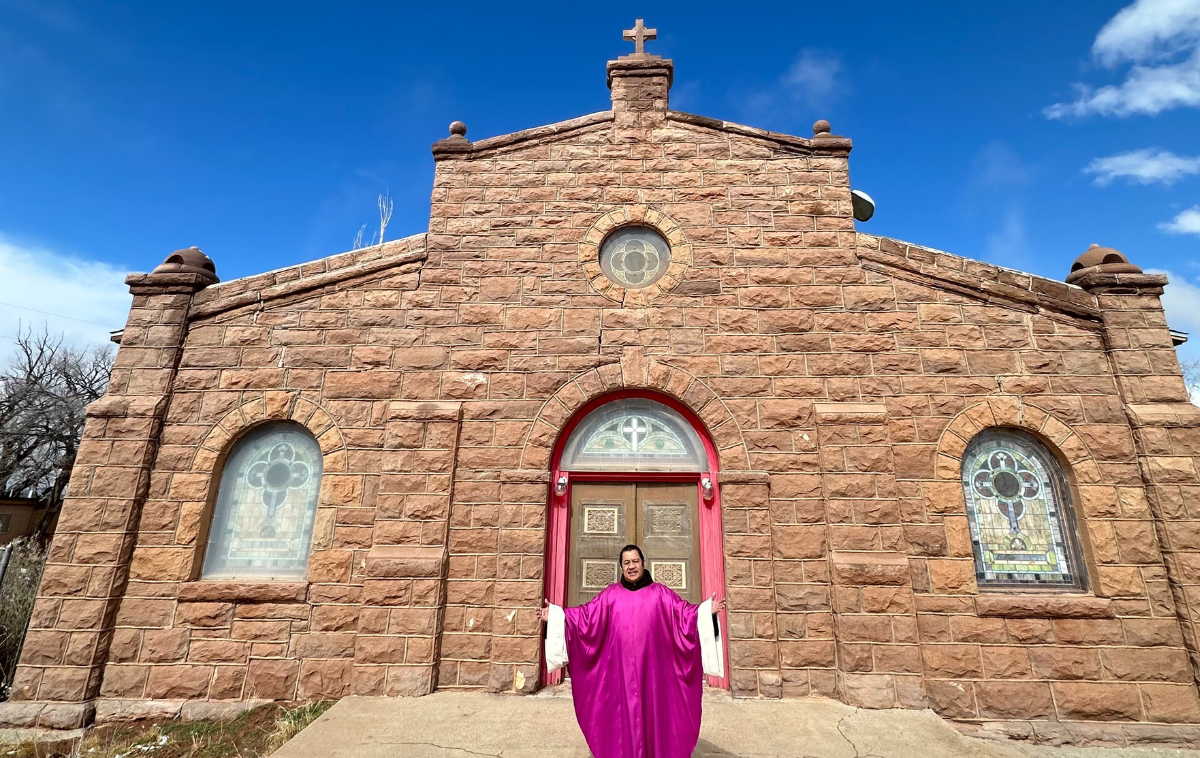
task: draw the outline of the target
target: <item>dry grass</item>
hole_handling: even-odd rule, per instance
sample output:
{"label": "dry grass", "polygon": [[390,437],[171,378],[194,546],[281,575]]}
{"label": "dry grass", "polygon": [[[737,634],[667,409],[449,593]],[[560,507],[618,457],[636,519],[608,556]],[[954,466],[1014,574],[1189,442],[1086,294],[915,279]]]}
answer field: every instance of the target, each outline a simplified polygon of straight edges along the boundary
{"label": "dry grass", "polygon": [[36,743],[29,741],[6,750],[0,745],[0,758],[260,758],[271,754],[329,708],[333,702],[321,701],[288,706],[270,705],[257,708],[231,720],[186,722],[175,720],[163,722],[143,722],[106,726],[90,730],[81,740]]}
{"label": "dry grass", "polygon": [[14,542],[10,560],[0,588],[0,701],[7,698],[34,603],[40,578],[46,561],[47,551],[36,542],[28,539],[20,539]]}

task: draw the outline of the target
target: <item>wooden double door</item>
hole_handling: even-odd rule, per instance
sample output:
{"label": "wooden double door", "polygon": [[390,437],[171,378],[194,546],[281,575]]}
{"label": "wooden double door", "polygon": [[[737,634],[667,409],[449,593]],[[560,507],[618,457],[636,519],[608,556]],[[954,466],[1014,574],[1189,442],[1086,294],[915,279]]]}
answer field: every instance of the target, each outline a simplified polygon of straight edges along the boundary
{"label": "wooden double door", "polygon": [[620,578],[619,551],[625,544],[638,544],[644,552],[647,566],[654,580],[668,586],[690,603],[702,602],[697,484],[693,483],[634,482],[628,483],[598,483],[578,482],[572,484],[567,599],[568,607],[585,603]]}

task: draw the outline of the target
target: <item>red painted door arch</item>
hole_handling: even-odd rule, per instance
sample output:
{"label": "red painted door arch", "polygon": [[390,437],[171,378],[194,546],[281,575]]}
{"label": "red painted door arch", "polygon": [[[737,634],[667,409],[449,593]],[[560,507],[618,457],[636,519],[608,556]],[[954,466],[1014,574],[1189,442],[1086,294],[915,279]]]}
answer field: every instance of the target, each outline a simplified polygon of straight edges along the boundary
{"label": "red painted door arch", "polygon": [[[673,398],[653,391],[631,389],[612,392],[593,399],[580,408],[562,429],[555,444],[551,460],[548,505],[545,577],[545,598],[552,603],[563,605],[566,597],[569,544],[571,487],[574,482],[693,482],[698,489],[701,580],[703,597],[725,597],[725,584],[720,493],[718,482],[719,457],[706,428],[691,409]],[[582,420],[594,411],[612,402],[627,399],[645,399],[660,403],[679,413],[695,430],[703,444],[708,466],[707,470],[694,472],[643,472],[611,471],[566,472],[559,470],[564,448],[572,433]],[[725,678],[707,677],[709,685],[728,688],[728,657],[726,648]],[[546,673],[543,659],[542,679],[546,685],[561,682],[562,672]],[[711,496],[705,497],[703,484],[706,479],[712,484]],[[567,485],[559,493],[556,485],[563,476]],[[723,631],[728,629],[724,611],[720,620]]]}

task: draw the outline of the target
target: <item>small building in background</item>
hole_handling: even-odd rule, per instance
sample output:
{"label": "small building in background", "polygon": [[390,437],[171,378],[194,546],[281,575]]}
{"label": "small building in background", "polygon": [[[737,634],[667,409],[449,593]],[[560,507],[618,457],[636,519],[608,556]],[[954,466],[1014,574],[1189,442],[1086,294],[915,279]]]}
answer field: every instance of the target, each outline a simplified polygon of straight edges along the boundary
{"label": "small building in background", "polygon": [[39,511],[40,502],[35,498],[15,497],[0,497],[0,547],[20,538],[32,534],[40,516]]}

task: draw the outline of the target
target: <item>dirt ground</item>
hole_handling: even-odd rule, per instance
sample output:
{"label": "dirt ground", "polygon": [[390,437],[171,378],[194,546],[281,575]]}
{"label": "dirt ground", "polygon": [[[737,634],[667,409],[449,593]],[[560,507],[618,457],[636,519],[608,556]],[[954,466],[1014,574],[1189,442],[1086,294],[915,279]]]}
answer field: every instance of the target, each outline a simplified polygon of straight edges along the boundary
{"label": "dirt ground", "polygon": [[138,722],[107,725],[87,730],[84,734],[65,738],[29,740],[6,746],[0,745],[0,758],[259,758],[269,755],[328,709],[332,701],[297,704],[261,706],[231,720],[183,722],[179,720]]}

